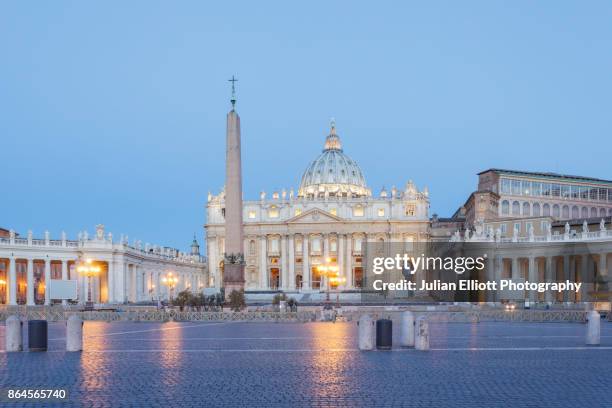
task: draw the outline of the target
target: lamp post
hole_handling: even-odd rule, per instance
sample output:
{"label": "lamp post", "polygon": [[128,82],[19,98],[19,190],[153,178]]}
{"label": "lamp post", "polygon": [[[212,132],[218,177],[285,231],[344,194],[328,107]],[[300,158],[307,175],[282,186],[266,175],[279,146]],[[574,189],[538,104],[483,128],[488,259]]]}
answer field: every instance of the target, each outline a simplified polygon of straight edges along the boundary
{"label": "lamp post", "polygon": [[161,280],[162,284],[169,288],[170,296],[170,301],[172,301],[173,297],[173,292],[175,287],[178,282],[178,277],[174,276],[172,272],[168,272]]}
{"label": "lamp post", "polygon": [[93,308],[92,295],[92,286],[91,281],[94,276],[98,275],[100,271],[100,267],[94,264],[92,260],[88,258],[84,262],[80,262],[76,268],[78,273],[88,278],[88,290],[86,308]]}
{"label": "lamp post", "polygon": [[326,308],[329,308],[330,298],[330,292],[332,283],[337,285],[346,282],[346,278],[340,276],[339,266],[334,262],[332,262],[332,259],[328,257],[325,263],[317,266],[317,270],[321,276],[325,276],[327,278],[326,293]]}

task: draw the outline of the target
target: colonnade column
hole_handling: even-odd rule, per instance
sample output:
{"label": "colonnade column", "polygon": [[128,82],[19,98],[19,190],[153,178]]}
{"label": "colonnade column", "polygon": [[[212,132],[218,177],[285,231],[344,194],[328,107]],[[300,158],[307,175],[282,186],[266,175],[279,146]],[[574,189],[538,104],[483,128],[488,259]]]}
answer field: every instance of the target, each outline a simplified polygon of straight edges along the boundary
{"label": "colonnade column", "polygon": [[[563,279],[566,280],[570,280],[570,256],[566,254],[563,258]],[[563,294],[563,300],[564,302],[568,302],[570,301],[569,296],[569,291],[564,291]]]}
{"label": "colonnade column", "polygon": [[287,235],[283,234],[281,237],[281,276],[280,289],[286,290],[288,287],[288,272],[287,239]]}
{"label": "colonnade column", "polygon": [[107,262],[107,303],[115,303],[115,278],[114,274],[115,270],[114,266],[114,262],[112,259]]}
{"label": "colonnade column", "polygon": [[580,301],[584,303],[587,294],[590,288],[586,287],[588,286],[590,280],[588,275],[589,273],[589,255],[584,253],[581,257],[581,266],[580,281],[583,283],[581,287],[580,296]]}
{"label": "colonnade column", "polygon": [[50,305],[51,301],[50,294],[50,286],[51,274],[50,261],[48,257],[44,260],[44,275],[45,293],[45,297],[44,304],[46,305]]}
{"label": "colonnade column", "polygon": [[[536,282],[538,281],[537,272],[535,266],[535,260],[534,256],[529,256],[528,261],[528,278],[530,282]],[[536,300],[537,292],[533,291],[529,290],[531,291],[528,291],[528,297],[530,302],[535,302]]]}
{"label": "colonnade column", "polygon": [[269,284],[267,274],[268,276],[267,269],[267,236],[260,236],[260,262],[259,271],[260,285],[260,289],[264,289],[268,288]]}
{"label": "colonnade column", "polygon": [[[337,252],[337,261],[340,274],[342,276],[346,278],[344,267],[344,235],[340,234],[338,234],[337,239],[337,246],[336,244]],[[342,286],[344,289],[346,286],[346,282]]]}
{"label": "colonnade column", "polygon": [[26,303],[28,305],[34,305],[34,287],[33,264],[33,259],[27,259],[27,272]]}
{"label": "colonnade column", "polygon": [[302,266],[303,270],[302,277],[302,289],[309,290],[311,289],[310,264],[309,255],[309,244],[308,242],[309,238],[307,234],[303,234],[302,245],[303,243],[302,256]]}
{"label": "colonnade column", "polygon": [[604,286],[603,288],[597,288],[598,291],[608,291],[608,281],[607,258],[607,253],[600,253],[599,256],[599,262],[598,271],[599,277],[598,281],[603,282]]}
{"label": "colonnade column", "polygon": [[[553,282],[552,263],[553,259],[550,255],[545,258],[545,282]],[[549,290],[548,289],[545,293],[545,301],[549,303],[553,301],[553,293]]]}
{"label": "colonnade column", "polygon": [[[330,256],[329,245],[330,243],[329,234],[323,234],[323,262],[324,264],[328,263],[328,259]],[[320,274],[320,288],[323,289],[331,289],[330,284],[329,276],[325,275],[321,276]]]}
{"label": "colonnade column", "polygon": [[346,272],[345,274],[347,279],[346,284],[347,288],[354,289],[354,280],[352,266],[352,256],[353,242],[351,234],[347,234],[346,241],[346,266],[345,264]]}
{"label": "colonnade column", "polygon": [[9,288],[8,301],[9,305],[17,305],[17,284],[15,259],[14,256],[11,256],[9,262]]}
{"label": "colonnade column", "polygon": [[289,235],[289,243],[288,241],[289,246],[288,253],[289,253],[288,258],[289,256],[288,263],[288,275],[289,275],[287,288],[291,290],[295,290],[295,256],[294,239],[295,239],[294,235]]}
{"label": "colonnade column", "polygon": [[518,259],[517,257],[513,257],[511,258],[512,266],[512,274],[511,276],[513,280],[518,279],[520,278],[520,274],[519,267]]}
{"label": "colonnade column", "polygon": [[[494,257],[487,257],[486,274],[486,279],[489,280],[494,280],[495,278],[495,264],[496,258]],[[485,298],[487,302],[491,302],[495,301],[495,293],[492,292],[494,291],[486,291],[485,294]]]}

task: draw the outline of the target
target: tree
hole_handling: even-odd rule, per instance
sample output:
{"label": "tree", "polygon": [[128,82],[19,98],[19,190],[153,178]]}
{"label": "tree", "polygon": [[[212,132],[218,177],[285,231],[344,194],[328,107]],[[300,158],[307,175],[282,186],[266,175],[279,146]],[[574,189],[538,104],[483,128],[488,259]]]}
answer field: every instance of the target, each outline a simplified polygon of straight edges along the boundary
{"label": "tree", "polygon": [[284,293],[280,293],[282,294],[277,294],[273,297],[272,304],[275,305],[279,305],[280,303],[280,301],[286,301],[287,299],[287,295]]}
{"label": "tree", "polygon": [[190,304],[192,296],[192,295],[188,290],[184,290],[179,293],[173,301],[173,305],[179,306],[180,311],[183,311],[185,305],[186,305]]}
{"label": "tree", "polygon": [[237,312],[238,312],[246,308],[246,304],[245,299],[244,292],[243,290],[239,291],[235,290],[232,290],[229,297],[229,305],[232,311]]}

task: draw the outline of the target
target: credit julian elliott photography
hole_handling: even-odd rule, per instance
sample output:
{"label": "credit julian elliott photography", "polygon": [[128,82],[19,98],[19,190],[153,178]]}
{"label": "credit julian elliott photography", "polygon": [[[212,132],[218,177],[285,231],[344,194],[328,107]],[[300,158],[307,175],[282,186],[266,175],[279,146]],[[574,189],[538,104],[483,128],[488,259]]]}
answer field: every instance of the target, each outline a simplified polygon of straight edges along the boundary
{"label": "credit julian elliott photography", "polygon": [[177,0],[73,1],[0,0],[0,407],[116,408],[129,407],[337,407],[612,408],[612,52],[612,4],[608,1],[545,0],[321,1],[298,2]]}

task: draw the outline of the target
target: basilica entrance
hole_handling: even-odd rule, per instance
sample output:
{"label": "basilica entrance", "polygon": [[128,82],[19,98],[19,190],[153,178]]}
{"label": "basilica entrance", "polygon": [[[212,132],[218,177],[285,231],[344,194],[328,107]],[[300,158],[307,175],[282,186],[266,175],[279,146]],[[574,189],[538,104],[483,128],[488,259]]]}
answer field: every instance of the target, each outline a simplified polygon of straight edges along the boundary
{"label": "basilica entrance", "polygon": [[280,285],[280,273],[278,268],[271,268],[270,271],[270,278],[269,287],[274,290],[278,289]]}

